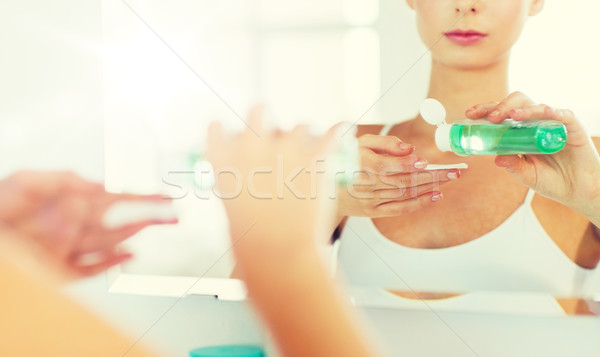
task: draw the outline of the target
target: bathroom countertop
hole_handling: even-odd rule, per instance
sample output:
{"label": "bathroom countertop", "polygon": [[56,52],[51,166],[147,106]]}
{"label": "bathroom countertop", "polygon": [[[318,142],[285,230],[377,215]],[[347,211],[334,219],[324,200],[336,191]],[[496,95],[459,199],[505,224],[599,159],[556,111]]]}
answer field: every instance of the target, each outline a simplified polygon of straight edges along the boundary
{"label": "bathroom countertop", "polygon": [[[360,308],[365,324],[371,327],[384,350],[391,356],[547,356],[560,356],[571,355],[581,357],[600,355],[600,318],[590,317],[549,317],[518,315],[501,315],[447,312],[415,311],[386,308]],[[106,290],[105,277],[99,277],[68,287],[68,293],[126,331],[135,339],[140,338],[140,342],[152,345],[167,356],[186,356],[189,350],[206,345],[243,343],[263,345],[267,338],[255,315],[245,302],[223,302],[207,296],[192,296],[181,299],[173,298],[110,294]]]}

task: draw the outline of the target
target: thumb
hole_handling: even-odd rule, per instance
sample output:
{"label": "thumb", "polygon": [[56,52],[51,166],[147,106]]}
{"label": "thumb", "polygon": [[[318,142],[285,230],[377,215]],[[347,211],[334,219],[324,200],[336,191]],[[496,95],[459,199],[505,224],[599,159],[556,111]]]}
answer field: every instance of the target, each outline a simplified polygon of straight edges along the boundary
{"label": "thumb", "polygon": [[528,157],[524,155],[523,156],[515,155],[507,155],[505,156],[497,156],[495,160],[495,164],[500,167],[503,167],[517,178],[521,183],[529,187],[534,188],[537,178],[536,169],[534,162],[533,164]]}

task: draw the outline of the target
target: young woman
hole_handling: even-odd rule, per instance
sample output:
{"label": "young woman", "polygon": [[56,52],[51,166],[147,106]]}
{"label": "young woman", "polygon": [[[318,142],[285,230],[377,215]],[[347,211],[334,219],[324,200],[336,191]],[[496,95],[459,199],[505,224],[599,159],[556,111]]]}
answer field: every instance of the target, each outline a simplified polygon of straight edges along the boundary
{"label": "young woman", "polygon": [[[447,123],[466,117],[473,119],[489,118],[495,124],[509,117],[516,120],[547,119],[563,121],[568,131],[568,140],[564,151],[547,156],[458,157],[452,153],[439,152],[434,141],[435,128],[419,117],[391,126],[360,126],[358,132],[364,170],[377,173],[378,183],[370,186],[372,199],[358,198],[345,192],[340,199],[339,216],[348,216],[342,231],[339,257],[342,269],[350,283],[391,287],[414,292],[429,290],[446,291],[498,290],[539,291],[561,294],[577,293],[589,288],[600,257],[600,160],[597,151],[600,140],[588,136],[572,112],[537,104],[522,93],[508,94],[508,72],[510,53],[528,18],[542,11],[544,0],[406,0],[416,13],[419,34],[432,53],[432,69],[428,96],[442,102],[448,112]],[[466,162],[469,170],[438,172],[433,176],[421,170],[426,162],[439,164]],[[419,164],[401,173],[389,174],[406,162]],[[403,189],[411,180],[420,184],[416,189]],[[431,182],[436,180],[447,182],[439,188]]]}

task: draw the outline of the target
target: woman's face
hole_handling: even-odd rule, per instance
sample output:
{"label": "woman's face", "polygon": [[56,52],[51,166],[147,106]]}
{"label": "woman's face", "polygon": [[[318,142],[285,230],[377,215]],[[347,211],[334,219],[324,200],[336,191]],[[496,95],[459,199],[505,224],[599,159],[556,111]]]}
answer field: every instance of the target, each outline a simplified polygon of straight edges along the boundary
{"label": "woman's face", "polygon": [[508,56],[512,47],[519,37],[528,17],[536,14],[541,10],[544,0],[407,0],[408,5],[416,11],[419,34],[427,47],[431,49],[433,60],[454,68],[467,69],[480,69],[494,64]]}

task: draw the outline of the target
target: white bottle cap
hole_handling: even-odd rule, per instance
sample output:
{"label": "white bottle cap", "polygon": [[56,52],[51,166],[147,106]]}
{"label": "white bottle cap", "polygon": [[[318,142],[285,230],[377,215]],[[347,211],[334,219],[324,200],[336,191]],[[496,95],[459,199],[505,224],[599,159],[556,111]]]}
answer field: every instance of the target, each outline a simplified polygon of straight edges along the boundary
{"label": "white bottle cap", "polygon": [[439,150],[444,152],[451,151],[450,130],[451,132],[452,125],[447,124],[443,124],[438,126],[435,134],[435,138],[436,144]]}
{"label": "white bottle cap", "polygon": [[432,98],[428,98],[423,101],[420,107],[420,113],[422,118],[427,122],[432,125],[440,125],[445,123],[447,113],[443,105],[438,101]]}

